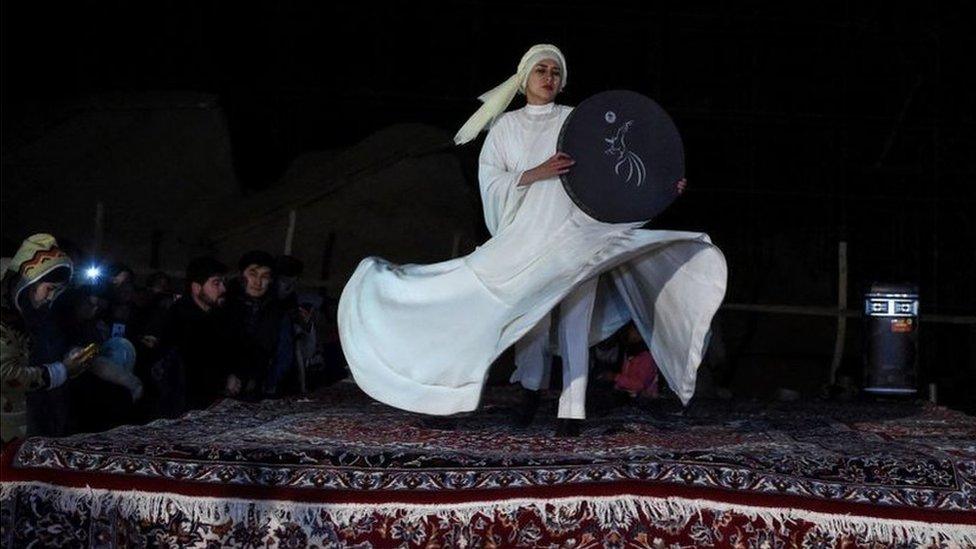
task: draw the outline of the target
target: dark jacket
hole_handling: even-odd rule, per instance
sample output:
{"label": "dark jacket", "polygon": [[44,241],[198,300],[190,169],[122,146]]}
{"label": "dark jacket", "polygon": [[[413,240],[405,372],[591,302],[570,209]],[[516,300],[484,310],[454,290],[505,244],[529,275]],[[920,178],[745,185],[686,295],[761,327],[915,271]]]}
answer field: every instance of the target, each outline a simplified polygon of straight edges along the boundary
{"label": "dark jacket", "polygon": [[226,312],[221,307],[204,312],[189,295],[185,295],[173,304],[168,313],[161,335],[162,357],[154,367],[153,377],[160,385],[161,413],[170,417],[188,409],[197,409],[207,407],[223,395],[227,375],[238,372],[240,356]]}
{"label": "dark jacket", "polygon": [[291,319],[285,306],[273,296],[271,291],[261,298],[257,299],[247,296],[239,286],[234,286],[227,304],[227,311],[240,342],[243,362],[241,368],[246,378],[255,380],[258,386],[267,389],[275,388],[282,377],[291,367],[294,360],[294,339]]}

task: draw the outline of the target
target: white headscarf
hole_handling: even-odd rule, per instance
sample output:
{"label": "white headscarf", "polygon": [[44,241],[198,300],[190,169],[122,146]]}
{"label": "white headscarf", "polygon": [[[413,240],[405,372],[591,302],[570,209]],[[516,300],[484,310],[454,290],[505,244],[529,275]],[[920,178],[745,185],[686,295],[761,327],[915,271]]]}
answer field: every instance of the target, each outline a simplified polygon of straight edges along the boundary
{"label": "white headscarf", "polygon": [[564,56],[556,46],[548,44],[538,44],[530,48],[523,56],[518,66],[516,73],[504,82],[491,90],[478,97],[484,104],[473,114],[457,133],[454,140],[457,145],[466,143],[475,138],[482,129],[497,117],[503,113],[518,92],[524,93],[529,74],[534,66],[543,59],[553,59],[559,64],[561,71],[560,92],[565,87],[567,70]]}

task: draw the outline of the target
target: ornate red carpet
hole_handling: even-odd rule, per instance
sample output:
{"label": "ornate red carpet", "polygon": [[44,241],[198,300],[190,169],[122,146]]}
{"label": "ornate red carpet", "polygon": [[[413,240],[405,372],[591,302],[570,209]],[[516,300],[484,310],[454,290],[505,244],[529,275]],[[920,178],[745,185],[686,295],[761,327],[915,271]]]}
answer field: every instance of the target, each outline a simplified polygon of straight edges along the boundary
{"label": "ornate red carpet", "polygon": [[2,476],[2,546],[154,546],[303,547],[307,546],[636,547],[817,547],[889,545],[950,547],[976,545],[976,418],[929,405],[814,402],[779,404],[700,402],[684,410],[669,402],[643,409],[627,406],[595,408],[580,439],[554,439],[552,415],[543,412],[533,428],[514,431],[507,423],[509,391],[490,387],[482,411],[455,419],[428,418],[375,404],[349,384],[340,384],[311,399],[248,403],[226,401],[179,419],[60,439],[35,438],[5,449]]}

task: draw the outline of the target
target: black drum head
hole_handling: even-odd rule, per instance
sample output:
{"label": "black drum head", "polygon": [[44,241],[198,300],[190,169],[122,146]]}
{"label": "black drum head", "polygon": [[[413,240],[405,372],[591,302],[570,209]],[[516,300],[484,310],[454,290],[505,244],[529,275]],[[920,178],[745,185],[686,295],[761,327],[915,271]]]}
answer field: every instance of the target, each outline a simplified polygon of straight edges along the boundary
{"label": "black drum head", "polygon": [[684,175],[684,160],[682,139],[671,118],[656,102],[638,93],[624,90],[616,90],[599,93],[587,99],[574,109],[563,125],[559,135],[558,150],[571,156],[576,162],[569,172],[561,176],[563,187],[579,208],[595,219],[610,223],[623,223],[647,221],[656,216],[669,206],[677,196],[676,184]]}

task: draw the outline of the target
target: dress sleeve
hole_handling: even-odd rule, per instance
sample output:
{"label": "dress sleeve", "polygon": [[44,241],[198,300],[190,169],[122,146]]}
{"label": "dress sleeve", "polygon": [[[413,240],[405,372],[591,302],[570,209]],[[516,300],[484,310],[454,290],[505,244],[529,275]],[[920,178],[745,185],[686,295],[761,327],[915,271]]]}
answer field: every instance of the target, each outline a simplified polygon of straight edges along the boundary
{"label": "dress sleeve", "polygon": [[519,187],[518,183],[524,171],[511,171],[510,166],[506,163],[502,145],[504,137],[504,124],[496,124],[489,132],[483,145],[479,159],[479,183],[486,225],[492,236],[511,223],[524,197],[527,187]]}

